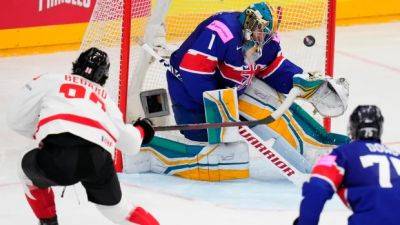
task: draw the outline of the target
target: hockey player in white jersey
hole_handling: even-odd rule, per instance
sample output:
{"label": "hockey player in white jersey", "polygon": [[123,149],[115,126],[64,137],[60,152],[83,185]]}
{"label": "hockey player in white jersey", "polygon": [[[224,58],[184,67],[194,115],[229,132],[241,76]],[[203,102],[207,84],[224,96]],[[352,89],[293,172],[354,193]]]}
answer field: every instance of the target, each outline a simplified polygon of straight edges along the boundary
{"label": "hockey player in white jersey", "polygon": [[115,224],[159,225],[158,221],[149,213],[138,205],[128,205],[126,199],[122,198],[121,189],[110,152],[117,148],[127,154],[137,154],[142,143],[148,143],[154,135],[154,131],[150,122],[146,119],[139,119],[133,124],[124,124],[121,112],[103,87],[108,77],[109,61],[106,53],[96,48],[90,48],[82,53],[77,60],[73,63],[72,74],[49,74],[37,77],[24,86],[10,107],[7,120],[10,127],[17,132],[36,141],[38,147],[26,153],[22,158],[20,175],[24,185],[26,198],[34,213],[39,220],[41,225],[58,225],[54,196],[51,186],[66,186],[81,182],[86,190],[89,201],[93,202],[101,213]]}

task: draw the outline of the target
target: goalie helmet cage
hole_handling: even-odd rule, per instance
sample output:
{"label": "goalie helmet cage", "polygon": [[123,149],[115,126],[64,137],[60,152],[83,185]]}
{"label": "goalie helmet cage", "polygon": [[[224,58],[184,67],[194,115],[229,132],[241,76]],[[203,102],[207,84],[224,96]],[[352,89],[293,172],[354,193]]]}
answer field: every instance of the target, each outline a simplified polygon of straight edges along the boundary
{"label": "goalie helmet cage", "polygon": [[[167,56],[181,44],[202,20],[217,12],[226,11],[241,11],[258,0],[97,0],[96,4],[82,42],[80,51],[94,46],[106,51],[109,55],[111,65],[110,70],[110,77],[106,85],[112,98],[117,101],[125,119],[128,121],[144,115],[139,96],[141,91],[159,88],[166,88],[165,68],[157,63],[153,63],[152,59],[138,44],[139,39],[154,47],[160,55]],[[299,65],[306,71],[324,71],[329,75],[333,76],[335,32],[335,22],[336,0],[267,0],[275,9],[280,8],[281,14],[281,23],[279,29],[279,35],[283,52],[287,58]],[[116,150],[115,159],[116,168],[118,172],[122,171],[122,158],[120,153]],[[325,129],[330,130],[330,118],[324,118]],[[315,39],[315,43],[306,43],[310,36]],[[167,124],[169,120],[163,121],[156,122]]]}

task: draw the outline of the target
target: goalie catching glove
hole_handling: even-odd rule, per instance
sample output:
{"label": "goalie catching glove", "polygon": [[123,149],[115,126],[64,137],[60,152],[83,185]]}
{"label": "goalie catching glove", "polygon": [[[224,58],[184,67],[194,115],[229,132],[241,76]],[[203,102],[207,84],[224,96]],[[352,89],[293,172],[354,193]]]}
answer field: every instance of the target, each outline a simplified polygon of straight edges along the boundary
{"label": "goalie catching glove", "polygon": [[144,118],[139,118],[133,123],[133,127],[134,126],[140,130],[143,138],[142,143],[142,144],[146,144],[150,143],[150,142],[154,136],[155,132],[152,125],[154,125],[153,124],[150,119]]}
{"label": "goalie catching glove", "polygon": [[311,73],[298,74],[294,75],[293,80],[293,86],[298,88],[302,90],[299,97],[301,97],[305,99],[309,99],[318,89],[324,83],[326,79],[325,76],[319,73],[315,73],[309,72]]}
{"label": "goalie catching glove", "polygon": [[347,108],[348,99],[349,93],[349,85],[345,78],[336,78],[334,79],[321,74],[317,72],[312,72],[305,74],[298,74],[293,77],[293,86],[298,88],[302,91],[299,96],[307,100],[314,106],[316,111],[320,114],[325,117],[335,117],[339,116],[343,114]]}

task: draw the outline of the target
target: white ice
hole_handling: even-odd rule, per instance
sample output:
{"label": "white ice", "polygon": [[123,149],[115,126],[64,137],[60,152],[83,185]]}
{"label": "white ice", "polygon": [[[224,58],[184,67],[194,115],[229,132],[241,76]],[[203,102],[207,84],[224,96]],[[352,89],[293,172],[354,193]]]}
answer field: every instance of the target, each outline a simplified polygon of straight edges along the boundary
{"label": "white ice", "polygon": [[[198,182],[152,174],[120,175],[123,192],[133,203],[142,205],[154,214],[163,225],[244,225],[289,225],[297,215],[301,194],[300,189],[284,180],[261,181],[253,179],[216,183]],[[333,131],[345,134],[349,113],[359,104],[376,104],[381,108],[385,119],[383,141],[394,147],[400,147],[399,131],[400,119],[398,111],[400,107],[400,71],[400,23],[344,27],[337,28],[335,74],[346,77],[350,84],[350,95],[349,108],[345,115],[333,120]],[[31,147],[30,141],[19,136],[8,129],[5,122],[5,111],[8,103],[19,88],[35,74],[50,72],[66,72],[70,70],[71,64],[78,52],[62,52],[53,54],[0,58],[0,107],[1,111],[0,132],[2,143],[0,150],[0,225],[37,224],[37,221],[24,198],[23,191],[16,176],[17,158]],[[61,188],[55,188],[59,219],[61,225],[76,225],[80,224],[99,225],[112,224],[103,218],[87,200],[84,191],[80,185],[67,188],[64,198],[60,200]],[[336,198],[328,203],[322,215],[320,225],[345,224],[350,211],[341,205],[340,201]]]}

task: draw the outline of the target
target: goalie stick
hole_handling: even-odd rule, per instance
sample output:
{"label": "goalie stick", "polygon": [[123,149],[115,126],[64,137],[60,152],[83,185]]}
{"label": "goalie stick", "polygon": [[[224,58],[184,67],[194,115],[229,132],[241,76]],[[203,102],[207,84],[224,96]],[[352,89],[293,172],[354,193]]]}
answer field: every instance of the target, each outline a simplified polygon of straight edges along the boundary
{"label": "goalie stick", "polygon": [[[222,127],[239,126],[239,133],[251,148],[257,152],[261,153],[266,161],[272,163],[277,170],[286,178],[297,186],[301,186],[309,177],[308,173],[303,173],[289,162],[271,146],[273,145],[268,142],[263,140],[247,126],[251,126],[261,124],[268,124],[273,122],[282,116],[285,111],[289,108],[302,91],[295,86],[289,93],[284,101],[279,108],[278,108],[270,115],[265,118],[259,120],[217,123],[184,124],[171,126],[164,126],[154,127],[154,131],[183,130],[190,130],[212,128]],[[139,44],[143,49],[157,60],[161,64],[165,66],[167,70],[171,70],[170,64],[160,56],[147,44],[139,40]],[[181,76],[176,78],[182,80]]]}
{"label": "goalie stick", "polygon": [[[183,130],[194,130],[212,128],[226,127],[241,126],[252,126],[260,124],[269,124],[273,122],[277,119],[281,117],[286,110],[288,110],[296,98],[301,93],[301,89],[295,86],[289,93],[286,98],[284,102],[270,115],[264,118],[259,120],[247,121],[227,122],[217,123],[210,123],[188,124],[184,124],[168,126],[162,126],[154,127],[154,131],[160,131]],[[141,47],[148,53],[152,56],[161,64],[168,70],[172,72],[178,79],[182,81],[182,79],[179,74],[174,71],[171,71],[171,67],[169,63],[155,52],[148,44],[140,40],[138,42]]]}

